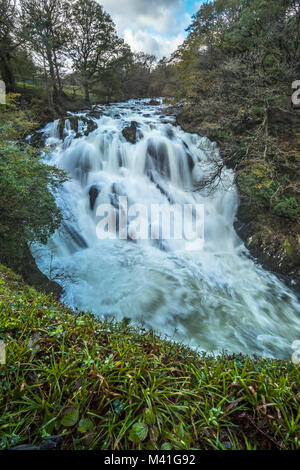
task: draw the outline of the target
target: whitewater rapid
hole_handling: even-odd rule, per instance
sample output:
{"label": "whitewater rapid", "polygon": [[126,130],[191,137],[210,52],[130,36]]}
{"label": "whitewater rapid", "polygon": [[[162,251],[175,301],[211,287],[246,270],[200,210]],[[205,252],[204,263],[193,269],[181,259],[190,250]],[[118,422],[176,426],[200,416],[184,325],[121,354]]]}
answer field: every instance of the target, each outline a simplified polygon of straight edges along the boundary
{"label": "whitewater rapid", "polygon": [[[300,340],[300,310],[298,301],[294,293],[272,274],[267,272],[252,259],[234,230],[234,223],[239,203],[232,170],[223,168],[220,183],[215,191],[205,188],[197,192],[192,190],[211,173],[221,160],[216,145],[205,138],[183,132],[174,122],[173,118],[162,114],[162,106],[150,106],[144,99],[104,107],[102,116],[95,121],[98,127],[87,136],[81,135],[84,124],[79,118],[78,129],[71,129],[70,121],[66,119],[63,140],[59,137],[58,121],[48,124],[43,131],[50,154],[44,155],[44,161],[65,170],[71,178],[55,194],[57,204],[62,210],[64,221],[61,227],[52,237],[47,246],[36,245],[31,249],[41,271],[63,287],[63,301],[74,309],[89,311],[102,317],[129,318],[139,325],[152,329],[173,339],[208,352],[219,353],[223,351],[287,359],[291,358],[293,341]],[[162,240],[99,240],[96,229],[99,218],[96,214],[98,204],[116,202],[120,196],[127,196],[130,202],[149,206],[154,203],[163,204],[204,204],[204,249],[197,251],[186,250],[185,242]],[[135,144],[128,142],[122,134],[123,127],[130,126],[132,121],[137,123],[137,140]]]}

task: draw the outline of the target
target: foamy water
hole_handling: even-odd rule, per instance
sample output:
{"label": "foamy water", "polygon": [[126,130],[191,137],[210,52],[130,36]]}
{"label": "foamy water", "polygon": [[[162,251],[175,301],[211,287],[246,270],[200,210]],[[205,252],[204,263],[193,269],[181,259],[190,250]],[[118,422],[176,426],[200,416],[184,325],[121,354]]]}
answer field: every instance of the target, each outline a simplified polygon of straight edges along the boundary
{"label": "foamy water", "polygon": [[[223,169],[222,181],[215,192],[207,190],[193,193],[192,188],[206,177],[220,158],[217,147],[206,138],[184,132],[169,119],[161,114],[161,108],[149,106],[143,100],[128,102],[107,107],[104,114],[97,122],[98,128],[87,136],[77,138],[66,120],[64,141],[59,139],[57,121],[46,126],[44,132],[51,151],[46,161],[67,171],[71,178],[55,195],[57,203],[63,211],[64,222],[46,246],[33,246],[33,253],[41,270],[64,287],[63,301],[72,308],[93,312],[102,317],[110,315],[119,319],[127,317],[174,339],[209,352],[217,353],[224,350],[287,359],[291,357],[293,340],[300,339],[300,310],[296,296],[272,274],[265,271],[251,259],[233,227],[238,207],[238,198],[233,171]],[[119,196],[127,196],[129,203],[141,203],[148,207],[152,204],[205,204],[205,241],[203,251],[188,251],[184,241],[176,242],[169,240],[98,240],[96,229],[99,218],[96,214],[98,204],[111,203],[116,206]],[[122,136],[122,129],[132,121],[137,122],[137,143],[133,145]]]}

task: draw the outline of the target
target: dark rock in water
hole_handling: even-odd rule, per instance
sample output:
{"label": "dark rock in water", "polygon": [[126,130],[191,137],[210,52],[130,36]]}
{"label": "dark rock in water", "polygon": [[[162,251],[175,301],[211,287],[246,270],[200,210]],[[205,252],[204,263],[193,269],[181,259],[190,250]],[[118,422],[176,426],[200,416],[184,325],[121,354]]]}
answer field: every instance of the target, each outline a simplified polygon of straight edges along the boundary
{"label": "dark rock in water", "polygon": [[[156,239],[152,240],[152,245],[160,250],[165,252],[169,251],[166,240],[160,239]],[[150,229],[151,231],[151,226]]]}
{"label": "dark rock in water", "polygon": [[168,190],[167,184],[163,182],[159,176],[159,174],[154,170],[148,170],[147,175],[149,177],[150,181],[154,183],[157,188],[168,200],[170,204],[174,204],[175,202]]}
{"label": "dark rock in water", "polygon": [[128,196],[128,195],[124,186],[122,183],[113,183],[111,189],[111,193],[110,198],[113,198],[113,202],[110,203],[115,207],[119,208],[119,197],[122,196],[127,197],[127,201],[128,205],[130,205],[134,203]]}
{"label": "dark rock in water", "polygon": [[[76,138],[83,136],[81,135],[86,135],[86,136],[91,132],[97,128],[97,124],[93,119],[83,116],[77,116],[69,115],[64,118],[60,118],[58,126],[59,138],[63,140],[65,136],[65,131],[64,133],[66,119],[67,120],[71,121],[70,122],[71,129],[76,132]],[[83,134],[78,132],[79,127],[78,124],[79,118],[86,126],[86,128]]]}
{"label": "dark rock in water", "polygon": [[143,139],[144,135],[142,131],[140,130],[142,129],[137,129],[137,140],[139,140]]}
{"label": "dark rock in water", "polygon": [[170,171],[168,151],[167,146],[165,142],[160,142],[157,144],[151,139],[149,139],[148,144],[146,160],[145,171],[151,170],[153,169],[159,172],[163,176],[169,178],[170,176]]}
{"label": "dark rock in water", "polygon": [[[92,119],[89,119],[86,117],[81,116],[80,118],[86,125],[86,130],[84,131],[84,135],[86,135],[86,136],[93,131],[98,127],[96,122]],[[77,125],[77,130],[78,128],[78,123]]]}
{"label": "dark rock in water", "polygon": [[[185,148],[186,153],[186,157],[188,165],[188,167],[191,173],[193,171],[195,164],[194,158],[193,157],[189,150],[189,146],[182,140],[182,143]],[[180,166],[180,172],[182,167],[183,170],[183,163],[181,160],[179,164]]]}
{"label": "dark rock in water", "polygon": [[162,113],[168,116],[177,116],[183,110],[184,106],[184,102],[180,103],[175,104],[177,105],[170,105],[163,109],[162,108]]}
{"label": "dark rock in water", "polygon": [[165,132],[166,132],[166,136],[170,139],[173,139],[174,137],[174,132],[172,128],[168,127]]}
{"label": "dark rock in water", "polygon": [[122,184],[118,183],[113,183],[112,186],[112,193],[116,195],[122,196],[126,196],[126,192],[124,186]]}
{"label": "dark rock in water", "polygon": [[153,106],[157,106],[161,104],[160,101],[153,99],[151,99],[148,104],[149,105]]}
{"label": "dark rock in water", "polygon": [[69,225],[66,223],[64,221],[62,225],[64,230],[70,237],[77,246],[84,249],[84,248],[88,248],[88,245],[84,238],[70,225]]}
{"label": "dark rock in water", "polygon": [[92,167],[91,168],[91,163],[88,155],[82,155],[74,159],[74,164],[73,169],[74,167],[76,177],[82,181],[82,182],[86,180],[88,174]]}
{"label": "dark rock in water", "polygon": [[[62,118],[59,120],[58,129],[59,138],[62,140],[64,136],[65,123],[66,119],[64,118]],[[77,130],[78,128],[78,123],[77,125]],[[71,121],[70,122],[71,124]],[[72,128],[72,125],[71,126]]]}
{"label": "dark rock in water", "polygon": [[154,158],[154,160],[157,160],[157,151],[156,144],[152,141],[154,140],[150,139],[148,141],[147,154],[151,156],[151,158]]}
{"label": "dark rock in water", "polygon": [[192,156],[188,151],[186,154],[188,165],[188,166],[191,172],[193,169],[195,164],[194,160]]}
{"label": "dark rock in water", "polygon": [[67,120],[69,120],[71,129],[75,131],[77,134],[78,130],[78,118],[79,117],[70,115],[64,118],[59,119],[58,130],[59,137],[62,141],[64,139],[65,135],[65,124]]}
{"label": "dark rock in water", "polygon": [[28,143],[32,146],[36,148],[40,148],[44,147],[45,143],[45,137],[43,133],[38,131],[37,131],[28,139]]}
{"label": "dark rock in water", "polygon": [[109,194],[110,203],[114,208],[115,217],[116,229],[117,233],[119,233],[120,227],[119,228],[120,223],[119,206],[119,199],[117,195],[113,194]]}
{"label": "dark rock in water", "polygon": [[110,201],[111,205],[117,209],[119,209],[119,198],[117,194],[109,194]]}
{"label": "dark rock in water", "polygon": [[193,157],[189,151],[186,151],[186,160],[187,158],[188,167],[190,171],[191,173],[193,169],[195,164]]}
{"label": "dark rock in water", "polygon": [[185,163],[185,158],[187,163],[187,164],[190,175],[191,174],[193,170],[195,165],[194,160],[192,156],[188,151],[185,155],[186,156],[181,156],[178,163],[180,175],[183,180],[187,170]]}
{"label": "dark rock in water", "polygon": [[100,119],[100,118],[103,114],[104,113],[100,110],[96,108],[95,108],[90,111],[89,110],[88,116],[93,118]]}
{"label": "dark rock in water", "polygon": [[137,139],[137,123],[134,121],[132,121],[130,126],[125,127],[122,131],[122,134],[127,141],[133,144],[135,144]]}
{"label": "dark rock in water", "polygon": [[174,125],[174,119],[171,117],[167,118],[169,117],[160,116],[161,123],[166,124],[170,124]]}
{"label": "dark rock in water", "polygon": [[168,150],[167,146],[165,142],[163,142],[158,145],[157,150],[157,156],[158,160],[159,168],[162,174],[168,176],[169,178],[170,174],[169,159]]}
{"label": "dark rock in water", "polygon": [[95,205],[96,200],[98,196],[101,191],[101,189],[96,185],[92,185],[89,191],[90,205],[90,209],[93,210]]}
{"label": "dark rock in water", "polygon": [[118,162],[118,166],[121,167],[123,166],[123,162],[122,155],[120,151],[120,149],[118,149],[117,154]]}

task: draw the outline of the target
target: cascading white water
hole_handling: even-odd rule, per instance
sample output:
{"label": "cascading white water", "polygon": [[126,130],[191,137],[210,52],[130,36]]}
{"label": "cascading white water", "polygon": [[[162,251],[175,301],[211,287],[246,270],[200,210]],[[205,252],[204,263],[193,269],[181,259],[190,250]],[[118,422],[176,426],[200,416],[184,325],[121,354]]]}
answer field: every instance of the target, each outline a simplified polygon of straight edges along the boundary
{"label": "cascading white water", "polygon": [[[62,208],[64,219],[61,229],[55,233],[46,247],[34,246],[33,252],[40,269],[47,275],[61,284],[64,290],[63,301],[73,308],[92,312],[102,316],[111,315],[119,319],[128,317],[175,339],[209,352],[225,351],[288,359],[292,352],[291,346],[294,340],[300,339],[300,311],[296,296],[272,274],[265,271],[251,259],[233,227],[238,204],[233,172],[227,168],[223,170],[222,181],[214,193],[206,189],[199,192],[192,192],[193,185],[203,179],[211,170],[212,162],[220,158],[216,146],[207,139],[184,132],[161,113],[159,107],[152,107],[142,100],[131,102],[109,106],[97,122],[98,128],[87,136],[76,138],[68,120],[65,125],[64,141],[59,140],[58,121],[47,125],[44,132],[51,149],[48,162],[66,170],[71,178],[55,195],[58,205]],[[205,245],[202,251],[187,251],[184,242],[177,244],[163,240],[159,241],[99,240],[96,233],[96,206],[102,203],[114,203],[119,196],[127,196],[130,201],[148,206],[152,203],[174,204],[201,203],[205,204]],[[138,124],[136,144],[128,143],[122,134],[122,129],[132,121]]]}

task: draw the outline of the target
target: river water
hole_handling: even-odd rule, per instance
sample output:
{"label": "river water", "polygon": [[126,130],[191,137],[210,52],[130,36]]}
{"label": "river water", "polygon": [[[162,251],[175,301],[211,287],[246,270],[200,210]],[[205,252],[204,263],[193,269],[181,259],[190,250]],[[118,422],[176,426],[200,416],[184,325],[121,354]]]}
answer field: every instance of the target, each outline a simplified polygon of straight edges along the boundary
{"label": "river water", "polygon": [[[217,146],[206,138],[186,133],[175,124],[174,118],[165,116],[162,112],[163,106],[150,106],[145,99],[106,106],[103,114],[96,122],[98,127],[87,136],[76,136],[66,119],[63,141],[59,139],[58,121],[48,124],[43,131],[50,153],[44,157],[47,163],[65,169],[71,178],[54,195],[65,219],[61,228],[52,237],[47,246],[34,246],[32,250],[39,267],[47,276],[61,284],[64,292],[62,300],[72,308],[91,312],[102,317],[130,318],[139,325],[152,329],[175,340],[208,352],[219,353],[223,351],[287,359],[292,355],[292,342],[300,338],[300,310],[296,295],[274,275],[266,271],[251,259],[233,227],[239,203],[232,170],[223,168],[218,188],[206,187],[196,193],[193,188],[213,172],[220,160]],[[119,196],[127,196],[130,205],[136,203],[149,207],[154,203],[172,206],[176,204],[204,204],[204,249],[192,250],[188,249],[186,240],[143,240],[99,239],[97,208],[106,203],[117,207]],[[137,142],[133,145],[122,136],[122,129],[133,121],[137,122]],[[79,130],[85,126],[79,119]]]}

